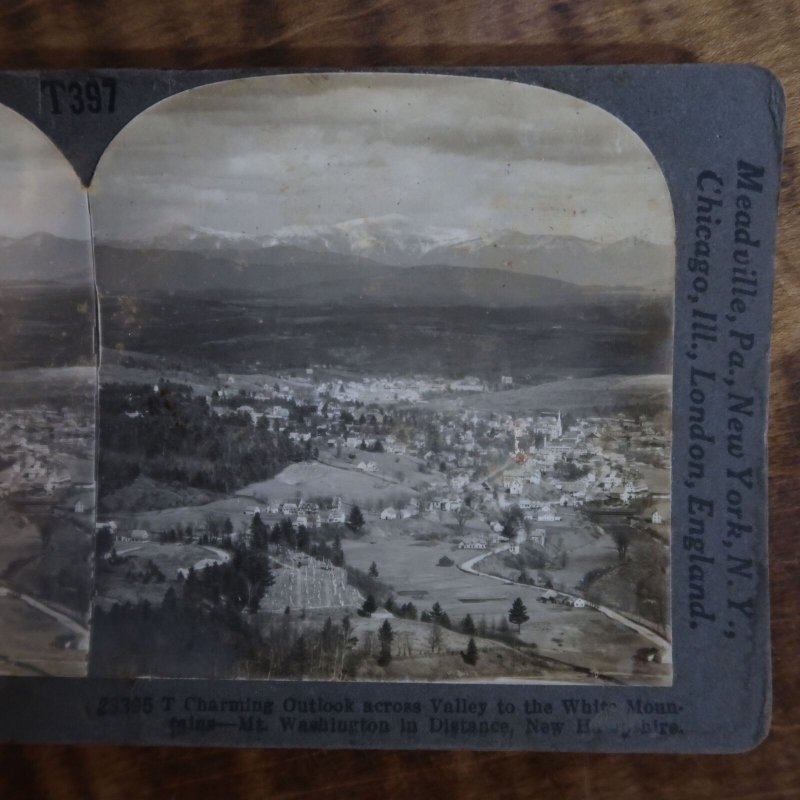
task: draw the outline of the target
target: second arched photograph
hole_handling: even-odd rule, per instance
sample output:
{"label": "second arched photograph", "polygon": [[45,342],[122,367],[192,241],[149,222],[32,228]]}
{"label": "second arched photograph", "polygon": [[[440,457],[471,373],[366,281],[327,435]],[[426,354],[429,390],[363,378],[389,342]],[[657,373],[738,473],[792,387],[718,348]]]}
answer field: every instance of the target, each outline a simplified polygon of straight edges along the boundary
{"label": "second arched photograph", "polygon": [[670,606],[670,456],[675,230],[669,189],[659,165],[640,137],[611,113],[571,95],[510,81],[447,75],[314,73],[229,80],[175,94],[133,119],[106,149],[89,190],[100,319],[98,519],[90,668],[94,676],[670,685],[672,681]]}

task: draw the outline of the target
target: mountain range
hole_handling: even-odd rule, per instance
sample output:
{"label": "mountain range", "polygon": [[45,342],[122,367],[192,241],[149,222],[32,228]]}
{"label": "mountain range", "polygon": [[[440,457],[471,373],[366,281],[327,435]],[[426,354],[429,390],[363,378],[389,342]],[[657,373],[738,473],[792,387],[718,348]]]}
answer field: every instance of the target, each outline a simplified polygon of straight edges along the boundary
{"label": "mountain range", "polygon": [[[148,241],[117,241],[95,245],[98,285],[105,294],[213,292],[244,293],[267,303],[317,305],[346,303],[509,306],[591,301],[601,293],[625,291],[663,297],[673,288],[672,249],[633,238],[605,245],[567,236],[534,236],[506,230],[480,236],[462,229],[415,226],[406,217],[394,216],[353,220],[329,226],[290,226],[260,237],[186,226],[170,227]],[[0,282],[49,282],[73,284],[91,281],[91,245],[42,233],[17,239],[0,238]]]}
{"label": "mountain range", "polygon": [[91,246],[90,242],[63,238],[46,233],[37,233],[20,238],[0,237],[0,284],[7,282],[26,283],[90,284],[93,278]]}
{"label": "mountain range", "polygon": [[531,235],[509,230],[494,231],[480,234],[462,229],[418,225],[402,215],[388,215],[383,217],[354,219],[332,225],[292,225],[259,237],[187,226],[168,227],[145,247],[217,254],[251,263],[289,247],[307,253],[342,256],[401,267],[435,265],[502,270],[506,272],[552,278],[581,286],[618,287],[671,290],[674,270],[672,248],[636,238],[629,238],[611,243],[601,243],[570,236]]}
{"label": "mountain range", "polygon": [[521,275],[480,268],[467,269],[445,265],[436,265],[399,268],[355,257],[307,252],[293,246],[272,246],[266,254],[246,257],[239,253],[235,259],[217,251],[213,254],[160,249],[140,250],[101,246],[97,248],[98,285],[102,295],[133,295],[143,293],[208,293],[241,296],[271,305],[412,305],[435,306],[474,305],[500,307],[579,301],[583,293],[581,289],[565,282],[533,275]]}

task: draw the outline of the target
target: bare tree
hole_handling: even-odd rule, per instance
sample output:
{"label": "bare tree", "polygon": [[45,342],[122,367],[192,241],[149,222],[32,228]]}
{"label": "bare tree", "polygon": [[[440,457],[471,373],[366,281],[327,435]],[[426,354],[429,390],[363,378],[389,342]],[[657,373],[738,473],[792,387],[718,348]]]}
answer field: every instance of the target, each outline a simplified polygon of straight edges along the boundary
{"label": "bare tree", "polygon": [[431,626],[428,636],[428,643],[431,653],[437,653],[441,652],[443,641],[443,637],[441,627],[438,623],[434,622]]}
{"label": "bare tree", "polygon": [[462,504],[455,510],[454,515],[457,523],[459,534],[463,534],[466,522],[474,515],[472,511],[466,504]]}

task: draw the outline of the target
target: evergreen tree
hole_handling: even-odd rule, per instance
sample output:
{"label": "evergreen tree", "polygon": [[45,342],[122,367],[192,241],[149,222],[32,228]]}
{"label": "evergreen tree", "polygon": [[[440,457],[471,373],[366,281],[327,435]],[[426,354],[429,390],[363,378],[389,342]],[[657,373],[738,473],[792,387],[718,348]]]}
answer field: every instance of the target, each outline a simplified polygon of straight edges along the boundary
{"label": "evergreen tree", "polygon": [[297,549],[307,552],[310,544],[310,535],[306,527],[302,525],[299,525],[296,539]]}
{"label": "evergreen tree", "polygon": [[518,626],[518,633],[521,633],[521,625],[529,619],[526,606],[523,604],[522,599],[518,597],[513,603],[508,615],[508,621]]}
{"label": "evergreen tree", "polygon": [[378,660],[378,664],[385,667],[391,660],[391,645],[394,637],[394,633],[388,619],[383,622],[378,632],[378,637],[380,645],[380,650]]}
{"label": "evergreen tree", "polygon": [[248,551],[242,548],[236,551],[232,564],[236,574],[242,579],[244,595],[243,603],[251,613],[257,612],[268,587],[274,582],[275,578],[266,555],[260,552]]}
{"label": "evergreen tree", "polygon": [[253,517],[250,528],[251,538],[253,547],[258,548],[262,548],[267,545],[268,537],[268,529],[262,520],[259,512],[256,512]]}
{"label": "evergreen tree", "polygon": [[162,602],[162,609],[168,611],[174,611],[177,607],[177,595],[173,587],[169,587],[165,593]]}
{"label": "evergreen tree", "polygon": [[441,606],[438,602],[435,602],[431,610],[431,617],[433,621],[442,627],[451,629],[452,625],[448,614],[444,612]]}
{"label": "evergreen tree", "polygon": [[377,578],[379,575],[378,569],[375,561],[373,561],[369,567],[368,574],[370,577]]}
{"label": "evergreen tree", "polygon": [[365,522],[363,515],[360,509],[357,505],[353,505],[347,519],[347,527],[351,529],[352,531],[357,532],[364,526]]}
{"label": "evergreen tree", "polygon": [[337,532],[334,539],[331,560],[334,565],[340,567],[344,565],[345,560],[343,550],[341,544],[341,538],[338,532]]}
{"label": "evergreen tree", "polygon": [[472,665],[476,665],[478,658],[478,650],[474,638],[470,637],[466,651],[467,652],[462,653],[462,657],[465,663]]}
{"label": "evergreen tree", "polygon": [[375,599],[372,594],[368,594],[362,606],[362,610],[366,616],[369,616],[377,610],[377,604]]}
{"label": "evergreen tree", "polygon": [[476,632],[476,627],[474,622],[470,614],[467,614],[464,618],[461,623],[461,628],[462,632],[470,636],[474,636]]}
{"label": "evergreen tree", "polygon": [[304,636],[300,635],[295,641],[290,654],[291,671],[293,676],[300,677],[304,676],[306,669],[308,655]]}

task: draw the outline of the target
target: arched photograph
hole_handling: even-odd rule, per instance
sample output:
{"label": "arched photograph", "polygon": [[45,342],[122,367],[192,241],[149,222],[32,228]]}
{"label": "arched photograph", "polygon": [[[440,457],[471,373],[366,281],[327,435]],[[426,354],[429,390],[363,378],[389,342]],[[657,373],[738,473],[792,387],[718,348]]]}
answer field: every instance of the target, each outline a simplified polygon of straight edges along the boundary
{"label": "arched photograph", "polygon": [[502,682],[670,685],[673,677],[670,620],[670,488],[674,219],[666,180],[646,144],[618,118],[588,102],[547,89],[481,77],[385,74],[305,74],[232,80],[192,89],[161,101],[128,124],[105,151],[89,191],[99,297],[101,342],[96,587],[90,665],[92,675],[367,681]]}
{"label": "arched photograph", "polygon": [[95,345],[95,304],[88,206],[85,191],[69,163],[39,129],[9,108],[0,105],[0,205],[0,397],[0,676],[84,677],[87,669],[92,586],[95,489],[95,410],[97,377]]}

